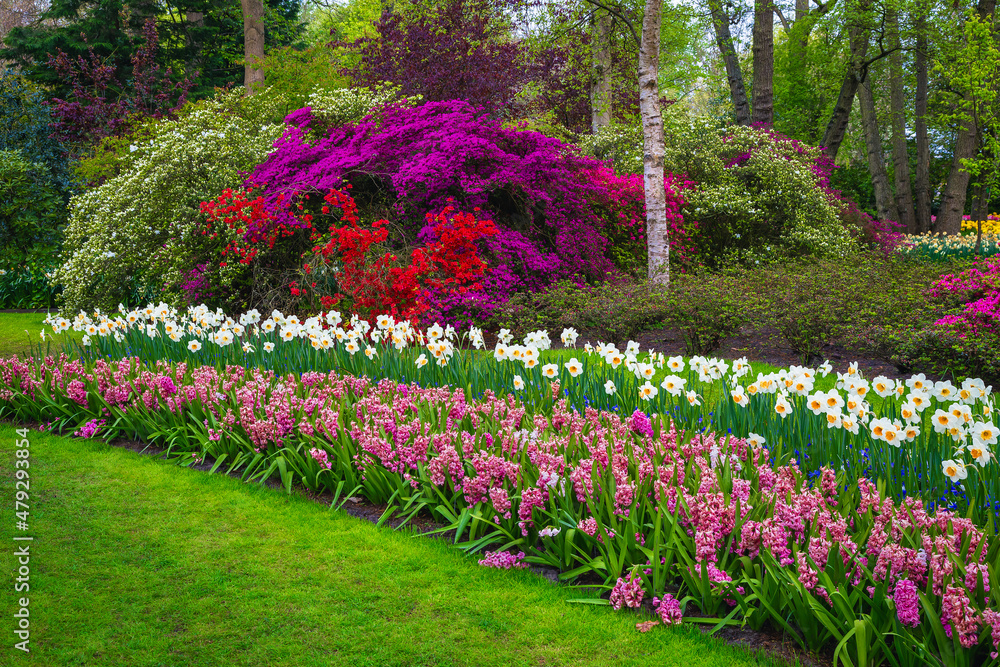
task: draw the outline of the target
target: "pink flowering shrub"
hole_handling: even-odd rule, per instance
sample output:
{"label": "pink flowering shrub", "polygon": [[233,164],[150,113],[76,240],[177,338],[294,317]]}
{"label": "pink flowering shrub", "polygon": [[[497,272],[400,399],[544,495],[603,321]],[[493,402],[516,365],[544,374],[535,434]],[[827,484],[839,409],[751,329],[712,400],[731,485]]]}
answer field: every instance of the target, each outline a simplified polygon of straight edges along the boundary
{"label": "pink flowering shrub", "polygon": [[957,312],[947,315],[935,323],[940,326],[947,327],[960,336],[973,335],[984,333],[1000,333],[1000,257],[993,257],[974,262],[972,267],[956,274],[944,275],[934,283],[930,291],[931,296],[959,298],[966,303]]}
{"label": "pink flowering shrub", "polygon": [[473,400],[462,389],[417,386],[314,371],[282,375],[260,369],[97,359],[92,364],[52,357],[37,361],[0,358],[0,418],[87,425],[103,419],[106,437],[126,436],[171,445],[171,453],[182,460],[260,460],[260,467],[247,473],[253,480],[283,460],[292,480],[316,492],[356,487],[370,501],[402,508],[425,507],[462,538],[499,550],[484,555],[483,565],[513,569],[531,561],[602,580],[613,607],[638,607],[648,595],[665,624],[680,621],[679,599],[710,616],[732,614],[758,626],[769,622],[808,649],[824,650],[863,621],[871,630],[845,648],[856,665],[860,641],[871,664],[880,664],[888,651],[942,657],[961,651],[963,665],[988,665],[1000,635],[997,596],[991,591],[1000,576],[1000,544],[993,529],[941,508],[932,513],[918,497],[891,498],[865,477],[851,484],[829,467],[810,479],[795,462],[773,462],[772,453],[745,440],[703,431],[690,436],[660,414],[647,418],[571,407],[562,400],[531,409],[512,395],[499,396],[488,390]]}
{"label": "pink flowering shrub", "polygon": [[[259,187],[278,224],[299,225],[281,206],[288,198],[328,192],[349,182],[363,215],[386,215],[402,236],[392,241],[401,247],[434,240],[425,216],[452,202],[457,211],[480,209],[496,223],[498,232],[483,243],[490,269],[479,290],[440,294],[436,304],[438,311],[482,320],[516,291],[541,289],[560,279],[601,280],[622,270],[637,270],[645,260],[645,217],[640,178],[618,176],[595,159],[581,155],[575,147],[533,131],[505,127],[465,101],[428,102],[420,106],[388,105],[357,123],[319,130],[310,107],[295,111],[286,118],[287,129],[268,158],[251,173],[247,184]],[[665,183],[668,190],[668,219],[674,231],[672,240],[679,263],[696,261],[690,237],[695,227],[686,227],[681,212],[686,181],[669,176]]]}

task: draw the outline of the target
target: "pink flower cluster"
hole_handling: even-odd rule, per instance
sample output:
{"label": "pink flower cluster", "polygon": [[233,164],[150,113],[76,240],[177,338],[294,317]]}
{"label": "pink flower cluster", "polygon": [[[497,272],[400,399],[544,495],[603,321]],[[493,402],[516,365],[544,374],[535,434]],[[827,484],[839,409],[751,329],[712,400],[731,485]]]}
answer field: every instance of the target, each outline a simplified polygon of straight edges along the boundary
{"label": "pink flower cluster", "polygon": [[674,598],[670,593],[665,593],[662,599],[654,597],[653,602],[654,608],[665,625],[679,625],[682,621],[682,613],[679,601]]}
{"label": "pink flower cluster", "polygon": [[1000,332],[1000,257],[994,257],[975,262],[971,268],[956,274],[945,275],[933,284],[929,294],[935,298],[950,295],[960,295],[967,301],[959,313],[947,315],[936,322],[937,325],[944,326],[956,332],[960,337],[985,332],[996,333]]}
{"label": "pink flower cluster", "polygon": [[639,608],[645,593],[641,577],[634,576],[631,572],[624,578],[619,578],[612,589],[610,596],[610,604],[614,610],[620,610],[623,606],[631,608]]}
{"label": "pink flower cluster", "polygon": [[498,552],[486,551],[483,558],[478,561],[481,566],[502,569],[523,569],[529,566],[524,561],[525,556],[524,552],[513,553],[504,551],[496,551]]}

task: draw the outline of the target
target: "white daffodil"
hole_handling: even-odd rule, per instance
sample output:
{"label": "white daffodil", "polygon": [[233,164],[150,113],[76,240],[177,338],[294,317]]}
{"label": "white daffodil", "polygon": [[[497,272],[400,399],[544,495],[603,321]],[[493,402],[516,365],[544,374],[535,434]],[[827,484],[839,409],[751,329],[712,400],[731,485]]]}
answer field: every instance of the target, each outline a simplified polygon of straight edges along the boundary
{"label": "white daffodil", "polygon": [[658,392],[657,388],[648,381],[639,388],[639,395],[641,399],[647,401],[655,398]]}
{"label": "white daffodil", "polygon": [[963,463],[952,460],[946,460],[942,462],[942,473],[950,479],[954,483],[956,483],[967,478],[968,474],[966,467]]}
{"label": "white daffodil", "polygon": [[990,422],[976,422],[969,431],[974,441],[983,445],[996,445],[998,440],[998,430],[996,426]]}

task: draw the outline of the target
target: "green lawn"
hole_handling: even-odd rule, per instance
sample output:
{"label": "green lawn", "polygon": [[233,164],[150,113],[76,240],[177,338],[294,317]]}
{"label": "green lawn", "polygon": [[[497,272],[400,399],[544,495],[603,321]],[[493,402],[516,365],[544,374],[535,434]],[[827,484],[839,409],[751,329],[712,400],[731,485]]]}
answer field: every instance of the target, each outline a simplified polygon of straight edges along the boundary
{"label": "green lawn", "polygon": [[[37,350],[40,344],[45,351],[45,345],[38,336],[43,328],[51,333],[51,328],[43,324],[43,320],[48,316],[44,313],[0,313],[0,357],[7,357],[17,354],[24,356],[32,349]],[[55,337],[50,343],[48,348],[53,355],[63,351],[66,343],[70,338],[80,340],[83,333],[70,331]]]}
{"label": "green lawn", "polygon": [[[0,423],[0,445],[2,572],[2,665],[196,665],[636,665],[733,666],[777,663],[707,637],[688,627],[639,633],[634,626],[641,616],[565,601],[585,595],[526,573],[484,569],[445,542],[393,532],[328,509],[308,499],[177,466],[101,443],[30,432],[30,532],[14,531],[15,430]],[[31,654],[13,650],[13,625],[15,564],[12,534],[32,534],[30,588]]]}

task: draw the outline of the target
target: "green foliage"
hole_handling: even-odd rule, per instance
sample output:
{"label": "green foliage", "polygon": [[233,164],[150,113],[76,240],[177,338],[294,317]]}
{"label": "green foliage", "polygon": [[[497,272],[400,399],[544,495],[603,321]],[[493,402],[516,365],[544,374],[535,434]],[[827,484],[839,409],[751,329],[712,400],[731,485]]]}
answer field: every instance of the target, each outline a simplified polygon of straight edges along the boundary
{"label": "green foliage", "polygon": [[981,377],[985,381],[996,385],[1000,380],[1000,335],[985,331],[973,336],[961,336],[940,326],[925,325],[892,329],[881,332],[881,340],[892,344],[891,359],[903,368],[920,370],[943,376],[958,378],[969,376]]}
{"label": "green foliage", "polygon": [[35,246],[50,247],[57,243],[61,225],[65,218],[65,204],[53,181],[51,174],[44,163],[30,161],[19,151],[2,150],[0,154],[0,252],[5,262],[13,266],[25,263]]}
{"label": "green foliage", "polygon": [[671,281],[669,302],[665,323],[679,329],[684,337],[686,352],[690,355],[711,353],[719,348],[723,340],[736,334],[749,321],[751,310],[747,302],[747,280],[752,277],[746,274],[736,276],[705,272],[700,274],[675,274]]}
{"label": "green foliage", "polygon": [[561,331],[565,327],[575,327],[584,338],[619,344],[633,338],[643,331],[660,326],[668,312],[668,294],[662,287],[648,282],[606,282],[595,285],[578,285],[570,281],[562,281],[545,290],[534,293],[517,293],[496,312],[491,323],[497,327],[509,328],[516,338],[535,330]]}
{"label": "green foliage", "polygon": [[793,351],[801,355],[806,363],[820,356],[823,346],[837,340],[875,354],[889,354],[892,348],[881,333],[907,323],[929,320],[935,311],[925,291],[938,276],[936,269],[903,260],[888,260],[872,254],[858,254],[842,260],[827,260],[775,265],[759,272],[743,271],[744,281],[752,286],[752,299],[758,303],[757,323],[776,326]]}
{"label": "green foliage", "polygon": [[[700,223],[696,244],[709,266],[722,266],[728,263],[758,263],[784,257],[843,257],[853,249],[852,232],[840,218],[841,205],[827,192],[813,168],[821,157],[820,150],[776,136],[765,130],[739,126],[720,127],[711,119],[691,115],[675,106],[665,112],[665,171],[684,175],[698,185],[685,193],[684,217]],[[609,127],[584,143],[584,149],[601,158],[610,159],[618,173],[642,173],[642,138],[640,126],[616,126]]]}
{"label": "green foliage", "polygon": [[[211,96],[215,87],[231,85],[243,80],[244,28],[241,4],[235,0],[181,0],[169,3],[153,3],[148,0],[53,0],[37,21],[28,26],[15,28],[6,36],[4,48],[0,49],[0,60],[12,61],[33,81],[53,92],[56,97],[66,98],[70,88],[46,62],[60,50],[72,57],[86,56],[90,47],[102,62],[115,68],[119,74],[109,93],[109,98],[124,93],[132,76],[132,58],[141,44],[142,27],[147,18],[155,17],[161,45],[156,62],[164,69],[171,68],[176,79],[197,74],[193,94],[197,97]],[[301,3],[288,0],[264,0],[264,25],[267,49],[298,44],[302,27],[298,19]]]}
{"label": "green foliage", "polygon": [[329,89],[346,87],[348,83],[347,78],[338,72],[338,64],[332,59],[330,50],[326,45],[327,37],[302,49],[287,47],[273,49],[265,55],[262,65],[269,94],[281,98],[280,116],[283,117],[292,111],[308,105],[309,98],[316,89]]}
{"label": "green foliage", "polygon": [[239,88],[205,101],[175,121],[167,121],[150,132],[149,138],[133,144],[117,143],[110,149],[111,174],[103,184],[72,199],[61,268],[57,271],[56,280],[64,285],[63,308],[70,312],[93,307],[112,309],[131,292],[145,285],[161,285],[173,258],[183,254],[183,248],[166,246],[167,237],[180,240],[189,236],[199,218],[200,203],[243,183],[245,173],[265,157],[284,128],[271,122],[276,110],[276,100],[263,94],[245,97]]}
{"label": "green foliage", "polygon": [[972,176],[972,185],[994,190],[1000,182],[1000,92],[1000,48],[997,44],[993,16],[982,18],[974,7],[968,7],[964,23],[964,45],[949,58],[938,63],[936,70],[943,75],[948,83],[948,89],[957,93],[957,105],[952,113],[943,115],[942,120],[960,125],[968,123],[979,130],[982,143],[973,159],[962,158],[962,167]]}
{"label": "green foliage", "polygon": [[4,69],[0,71],[0,151],[18,150],[31,163],[45,163],[54,184],[65,202],[78,189],[62,145],[52,137],[52,117],[47,102],[47,92],[18,72]]}

